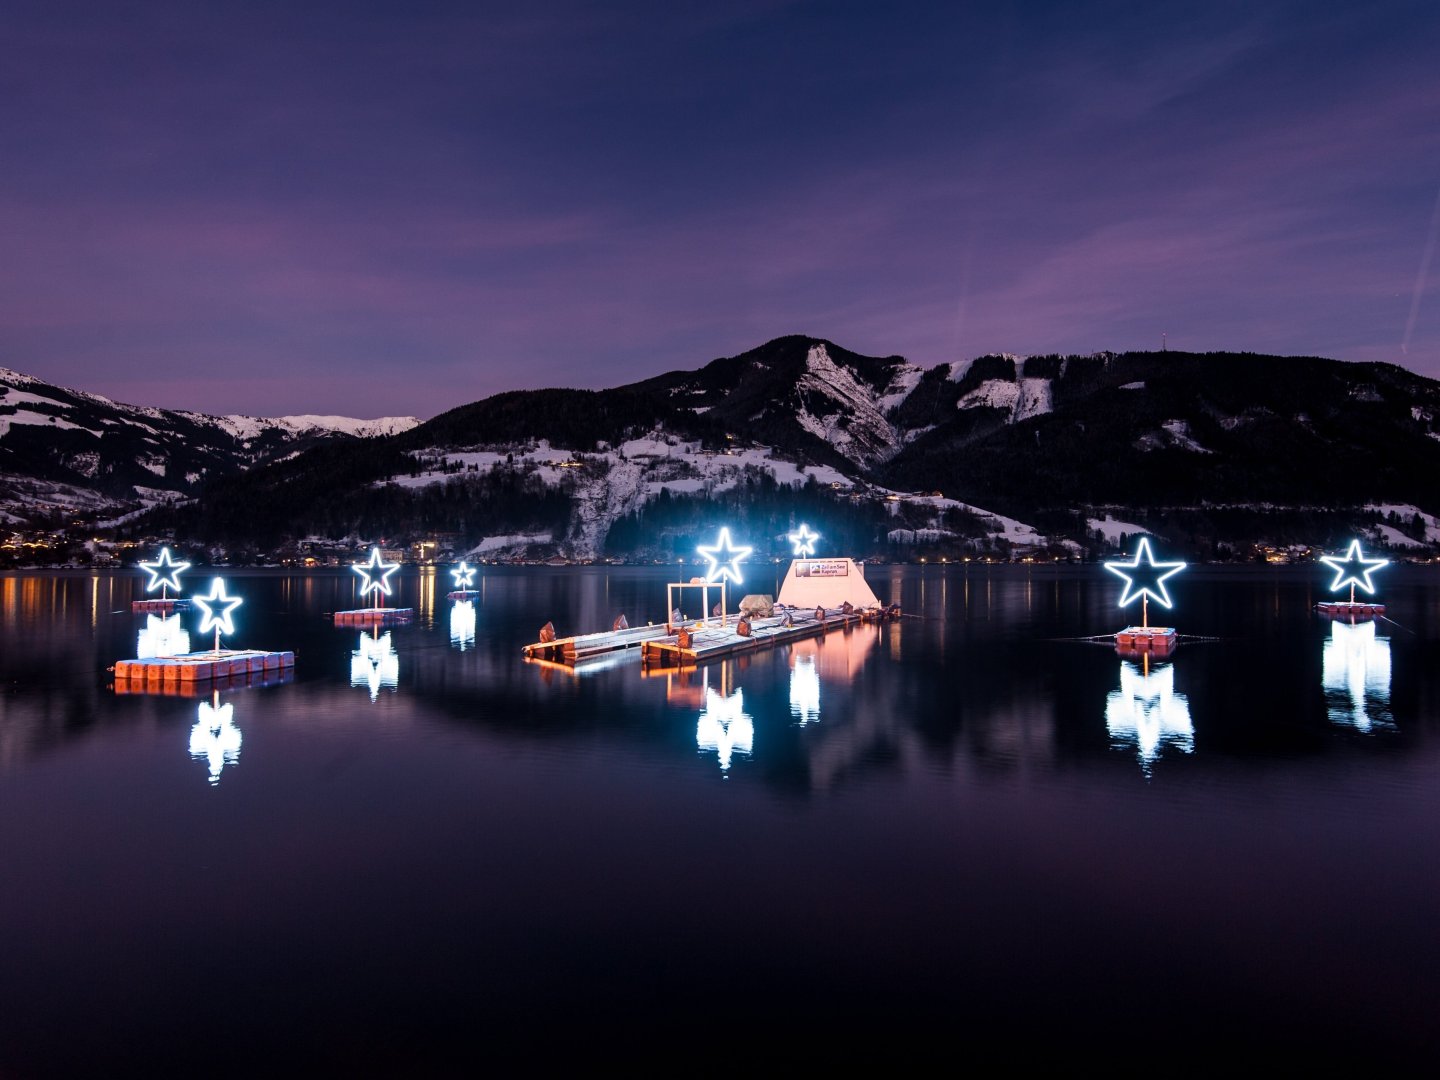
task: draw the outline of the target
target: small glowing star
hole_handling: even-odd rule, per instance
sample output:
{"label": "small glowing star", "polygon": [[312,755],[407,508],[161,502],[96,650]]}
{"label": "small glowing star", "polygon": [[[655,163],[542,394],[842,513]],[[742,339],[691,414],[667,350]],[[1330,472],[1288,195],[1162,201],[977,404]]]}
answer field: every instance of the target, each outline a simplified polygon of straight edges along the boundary
{"label": "small glowing star", "polygon": [[706,573],[706,580],[711,582],[727,578],[738,584],[743,583],[739,568],[739,562],[750,555],[752,548],[748,546],[735,546],[732,542],[728,527],[721,527],[716,544],[708,546],[700,546],[696,549],[709,563]]}
{"label": "small glowing star", "polygon": [[788,534],[788,540],[792,545],[794,557],[805,558],[813,556],[815,551],[815,542],[820,538],[819,534],[813,533],[805,523],[801,523],[796,531]]}
{"label": "small glowing star", "polygon": [[362,598],[369,595],[372,591],[387,596],[391,595],[392,589],[388,579],[399,567],[399,563],[384,563],[379,548],[372,548],[370,560],[367,564],[352,564],[352,569],[361,577],[363,584],[361,590]]}
{"label": "small glowing star", "polygon": [[1124,607],[1141,595],[1146,595],[1168,609],[1173,604],[1164,585],[1165,580],[1187,568],[1185,562],[1155,562],[1148,538],[1141,538],[1134,560],[1128,563],[1106,562],[1104,568],[1126,581],[1118,606]]}
{"label": "small glowing star", "polygon": [[472,587],[476,572],[475,568],[469,566],[463,560],[456,569],[450,571],[457,590],[468,590]]}
{"label": "small glowing star", "polygon": [[142,562],[138,565],[151,576],[146,586],[147,593],[164,587],[180,592],[179,575],[192,565],[188,562],[176,562],[167,547],[162,547],[156,560],[152,562]]}
{"label": "small glowing star", "polygon": [[1352,540],[1345,557],[1323,556],[1320,560],[1336,572],[1336,578],[1330,587],[1332,591],[1336,591],[1348,584],[1356,585],[1367,593],[1374,593],[1374,587],[1370,575],[1388,564],[1389,560],[1383,559],[1368,559],[1363,556],[1359,540]]}
{"label": "small glowing star", "polygon": [[203,597],[198,595],[192,598],[195,605],[199,607],[203,613],[199,633],[203,634],[212,629],[217,629],[220,634],[229,635],[235,632],[231,613],[243,603],[243,598],[228,596],[225,591],[225,584],[222,578],[216,577],[213,582],[210,594]]}

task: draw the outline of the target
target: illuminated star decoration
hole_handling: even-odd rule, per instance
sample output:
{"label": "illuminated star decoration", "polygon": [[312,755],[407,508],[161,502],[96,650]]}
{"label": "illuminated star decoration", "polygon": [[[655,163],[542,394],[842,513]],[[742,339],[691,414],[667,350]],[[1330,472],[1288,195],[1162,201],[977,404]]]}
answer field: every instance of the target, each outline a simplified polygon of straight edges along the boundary
{"label": "illuminated star decoration", "polygon": [[1155,562],[1148,538],[1141,538],[1134,560],[1130,563],[1106,562],[1104,568],[1126,581],[1118,606],[1124,607],[1140,596],[1145,595],[1169,609],[1173,604],[1163,582],[1186,568],[1185,562]]}
{"label": "illuminated star decoration", "polygon": [[700,546],[696,549],[709,563],[706,573],[706,580],[712,582],[727,578],[737,584],[743,583],[739,568],[739,562],[750,555],[752,548],[748,546],[735,546],[732,542],[728,527],[721,527],[716,544],[709,546]]}
{"label": "illuminated star decoration", "polygon": [[1374,593],[1374,587],[1370,575],[1388,564],[1388,559],[1368,559],[1363,556],[1359,540],[1352,540],[1345,557],[1323,556],[1320,560],[1336,572],[1336,578],[1330,587],[1331,591],[1336,591],[1348,584],[1356,585],[1367,593]]}
{"label": "illuminated star decoration", "polygon": [[213,582],[210,594],[206,596],[194,596],[192,602],[204,612],[198,633],[204,634],[213,628],[221,635],[229,635],[235,632],[231,613],[243,603],[243,598],[228,596],[225,591],[225,584],[222,578],[216,577]]}
{"label": "illuminated star decoration", "polygon": [[361,578],[363,582],[361,593],[362,598],[369,595],[372,591],[387,596],[391,595],[392,589],[388,579],[399,567],[399,563],[384,563],[379,548],[372,548],[370,560],[367,564],[352,564],[352,568]]}
{"label": "illuminated star decoration", "polygon": [[463,560],[456,569],[450,571],[457,590],[471,590],[476,572],[475,568],[469,566]]}
{"label": "illuminated star decoration", "polygon": [[146,592],[152,592],[163,587],[180,592],[179,574],[190,568],[191,564],[187,562],[175,562],[167,546],[162,548],[157,559],[152,562],[142,562],[138,564],[151,577],[146,586]]}
{"label": "illuminated star decoration", "polygon": [[805,523],[801,523],[796,531],[788,534],[788,539],[792,546],[794,556],[798,558],[807,558],[813,556],[815,551],[815,542],[820,538],[819,534],[813,533]]}

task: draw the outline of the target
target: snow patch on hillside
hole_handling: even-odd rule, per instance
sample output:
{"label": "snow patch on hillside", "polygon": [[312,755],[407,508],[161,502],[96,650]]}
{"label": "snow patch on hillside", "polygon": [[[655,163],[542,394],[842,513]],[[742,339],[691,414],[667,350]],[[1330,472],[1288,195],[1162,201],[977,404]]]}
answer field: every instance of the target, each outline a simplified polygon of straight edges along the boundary
{"label": "snow patch on hillside", "polygon": [[877,405],[878,410],[886,415],[905,400],[918,384],[924,372],[922,368],[907,364],[898,368]]}
{"label": "snow patch on hillside", "polygon": [[1099,533],[1108,544],[1119,545],[1123,537],[1141,535],[1152,535],[1147,527],[1115,519],[1107,513],[1104,517],[1087,519],[1087,527],[1090,533]]}
{"label": "snow patch on hillside", "polygon": [[1440,545],[1440,517],[1426,513],[1409,504],[1370,504],[1364,509],[1388,516],[1392,512],[1408,522],[1418,514],[1425,527],[1425,543]]}
{"label": "snow patch on hillside", "polygon": [[860,382],[850,370],[833,362],[824,343],[809,348],[806,359],[806,370],[796,381],[797,395],[801,403],[796,419],[805,430],[826,441],[849,460],[868,464],[892,455],[899,448],[893,429],[884,416],[883,398],[877,398],[868,386]]}

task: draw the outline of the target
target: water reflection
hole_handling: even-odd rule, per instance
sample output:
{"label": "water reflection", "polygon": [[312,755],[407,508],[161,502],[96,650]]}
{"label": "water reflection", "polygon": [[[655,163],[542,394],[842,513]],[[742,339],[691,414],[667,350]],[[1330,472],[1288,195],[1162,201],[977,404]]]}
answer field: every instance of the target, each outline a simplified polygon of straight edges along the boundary
{"label": "water reflection", "polygon": [[237,764],[242,740],[241,731],[233,724],[233,703],[219,704],[217,692],[212,702],[200,702],[197,721],[191,731],[188,749],[193,759],[206,761],[209,771],[209,783],[218,784],[224,766]]}
{"label": "water reflection", "polygon": [[350,681],[352,687],[368,687],[372,702],[377,700],[381,688],[397,690],[399,666],[391,635],[388,631],[382,635],[376,634],[360,633],[358,647],[352,652]]}
{"label": "water reflection", "polygon": [[697,726],[696,738],[699,749],[716,753],[721,771],[729,771],[733,752],[749,757],[752,751],[754,732],[753,720],[744,710],[743,691],[738,688],[728,696],[717,692],[707,686],[705,690],[705,707],[701,712]]}
{"label": "water reflection", "polygon": [[1337,621],[1331,623],[1331,635],[1324,643],[1322,661],[1322,680],[1329,718],[1334,722],[1368,734],[1377,727],[1392,728],[1394,723],[1390,710],[1391,658],[1389,638],[1377,636],[1375,622],[1349,624]]}
{"label": "water reflection", "polygon": [[138,634],[136,657],[140,659],[181,655],[191,651],[190,636],[183,628],[180,614],[165,617],[146,615],[146,625]]}
{"label": "water reflection", "polygon": [[813,655],[798,655],[793,657],[793,664],[790,677],[790,711],[801,727],[818,720],[820,704],[820,681]]}
{"label": "water reflection", "polygon": [[476,630],[476,613],[473,601],[456,601],[451,608],[449,628],[451,643],[463,651],[474,646]]}
{"label": "water reflection", "polygon": [[1170,663],[1153,663],[1147,658],[1139,662],[1121,660],[1119,689],[1108,694],[1105,714],[1107,730],[1116,748],[1134,747],[1143,769],[1148,774],[1153,763],[1167,747],[1189,754],[1194,751],[1194,732],[1187,697],[1174,691],[1174,666]]}

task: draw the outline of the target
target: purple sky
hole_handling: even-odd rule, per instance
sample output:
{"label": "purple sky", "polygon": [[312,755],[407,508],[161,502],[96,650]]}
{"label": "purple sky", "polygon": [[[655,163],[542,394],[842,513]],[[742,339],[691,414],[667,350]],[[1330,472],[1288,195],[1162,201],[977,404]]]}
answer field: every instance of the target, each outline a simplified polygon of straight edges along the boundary
{"label": "purple sky", "polygon": [[1440,258],[1432,259],[1440,216],[1440,4],[1418,3],[638,3],[92,3],[10,1],[0,21],[0,364],[130,401],[219,412],[427,415],[513,387],[614,385],[741,351],[784,333],[805,333],[927,365],[982,354],[1146,348],[1231,349],[1392,361],[1440,377]]}

